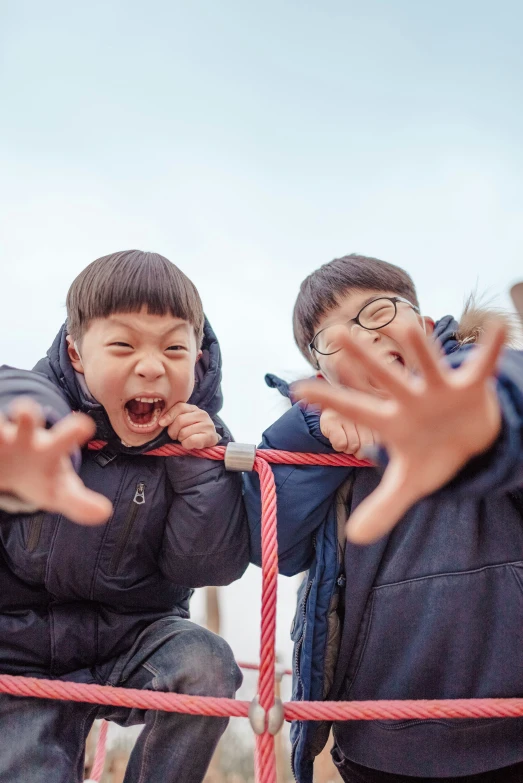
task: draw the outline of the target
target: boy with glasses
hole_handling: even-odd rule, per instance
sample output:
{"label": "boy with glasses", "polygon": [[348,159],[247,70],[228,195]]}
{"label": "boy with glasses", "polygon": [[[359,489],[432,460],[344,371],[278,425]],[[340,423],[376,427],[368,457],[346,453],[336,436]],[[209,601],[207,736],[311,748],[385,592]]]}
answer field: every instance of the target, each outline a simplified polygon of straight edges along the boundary
{"label": "boy with glasses", "polygon": [[[481,327],[481,317],[464,330],[449,315],[436,322],[421,315],[414,285],[405,271],[376,259],[351,255],[324,265],[303,282],[294,310],[294,333],[298,346],[325,382],[298,384],[291,394],[322,406],[322,413],[301,401],[265,432],[262,447],[322,453],[334,450],[365,456],[379,443],[383,472],[380,468],[276,466],[280,571],[289,576],[306,570],[292,632],[296,647],[293,699],[425,699],[522,696],[521,631],[523,616],[523,531],[519,488],[522,483],[523,358],[517,351],[504,353],[497,382],[492,378],[504,338],[503,328],[489,329],[483,347],[471,347]],[[479,783],[523,780],[522,719],[467,721],[348,721],[335,723],[333,757],[344,780],[371,783],[446,782]],[[327,739],[329,727],[325,722],[294,723],[292,761],[298,783],[311,783],[313,760]],[[246,499],[251,528],[251,558],[259,563],[259,505],[256,476],[246,476]],[[349,515],[348,540],[345,546],[344,524]],[[285,385],[269,376],[269,381],[285,391]]]}

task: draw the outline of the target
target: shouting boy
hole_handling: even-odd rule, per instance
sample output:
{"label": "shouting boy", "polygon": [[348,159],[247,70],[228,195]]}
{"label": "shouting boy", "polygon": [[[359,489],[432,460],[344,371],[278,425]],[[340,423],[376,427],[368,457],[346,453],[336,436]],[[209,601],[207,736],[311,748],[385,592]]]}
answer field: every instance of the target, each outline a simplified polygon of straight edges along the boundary
{"label": "shouting boy", "polygon": [[[523,358],[518,351],[505,351],[496,382],[493,377],[504,338],[503,328],[493,328],[479,348],[472,345],[481,330],[469,317],[466,331],[448,315],[436,323],[421,314],[413,282],[405,271],[376,259],[353,255],[332,261],[310,275],[302,285],[294,310],[294,333],[299,348],[324,382],[303,382],[292,391],[323,410],[297,403],[265,433],[262,447],[320,453],[336,450],[364,457],[380,443],[385,472],[377,468],[276,466],[280,570],[289,576],[307,570],[292,631],[295,644],[293,698],[306,700],[429,699],[522,696],[523,546],[522,504],[518,488],[522,485]],[[479,783],[523,780],[522,719],[490,720],[341,721],[334,724],[333,758],[344,780],[360,783],[400,783],[428,781]],[[326,742],[329,726],[323,722],[294,723],[292,761],[298,783],[312,783],[313,760]],[[245,478],[254,562],[260,562],[259,503],[256,476]],[[285,391],[285,384],[268,376],[270,381]],[[348,540],[345,545],[345,522],[349,515]]]}
{"label": "shouting boy", "polygon": [[[0,492],[4,511],[0,513],[0,671],[7,673],[189,694],[233,697],[242,679],[229,646],[219,637],[189,621],[189,600],[194,587],[227,584],[240,577],[248,564],[248,541],[239,475],[225,471],[223,463],[191,457],[150,457],[144,453],[173,439],[189,450],[228,442],[230,435],[217,415],[222,403],[220,350],[194,285],[177,267],[158,254],[130,250],[96,260],[74,280],[67,297],[67,321],[47,355],[32,372],[3,368],[0,372]],[[227,719],[0,696],[0,781],[12,783],[79,783],[83,778],[84,741],[95,718],[104,717],[125,726],[146,723],[128,762],[125,783],[196,783],[201,781]],[[108,444],[99,452],[78,449],[94,433]]]}

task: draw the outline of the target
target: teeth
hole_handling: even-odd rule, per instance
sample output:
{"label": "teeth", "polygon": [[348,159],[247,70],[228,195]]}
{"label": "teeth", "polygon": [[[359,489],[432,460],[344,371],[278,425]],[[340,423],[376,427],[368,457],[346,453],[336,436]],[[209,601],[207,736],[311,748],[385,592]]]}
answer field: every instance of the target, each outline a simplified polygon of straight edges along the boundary
{"label": "teeth", "polygon": [[389,364],[399,360],[399,357],[395,354],[391,354],[387,359],[386,363]]}
{"label": "teeth", "polygon": [[[133,422],[126,408],[125,410],[128,421],[132,428],[138,428],[149,429],[157,424],[158,419],[160,418],[161,412],[159,411],[154,411],[153,417],[149,423],[145,424],[137,424]],[[138,400],[141,401],[149,401],[147,400]]]}
{"label": "teeth", "polygon": [[161,398],[136,397],[138,398],[135,398],[134,397],[135,401],[146,403],[152,403],[161,402]]}

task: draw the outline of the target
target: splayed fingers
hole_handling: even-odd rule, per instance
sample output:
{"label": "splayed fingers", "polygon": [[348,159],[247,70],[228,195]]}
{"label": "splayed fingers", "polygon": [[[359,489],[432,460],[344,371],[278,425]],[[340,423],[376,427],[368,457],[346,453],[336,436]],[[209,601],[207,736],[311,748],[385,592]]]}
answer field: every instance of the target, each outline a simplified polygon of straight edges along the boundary
{"label": "splayed fingers", "polygon": [[56,423],[49,432],[50,439],[47,448],[50,457],[57,457],[63,454],[71,454],[78,448],[82,446],[94,435],[96,427],[92,419],[85,415],[79,413],[70,415]]}
{"label": "splayed fingers", "polygon": [[59,487],[59,494],[53,511],[64,514],[69,519],[79,524],[88,525],[97,525],[106,522],[112,511],[112,504],[106,497],[87,488],[69,464],[62,474]]}
{"label": "splayed fingers", "polygon": [[70,414],[49,429],[45,428],[43,412],[33,400],[20,398],[14,402],[9,411],[9,419],[0,418],[0,491],[9,493],[39,509],[62,514],[73,521],[85,524],[98,524],[107,520],[111,512],[111,504],[108,499],[86,488],[74,469],[70,455],[82,446],[94,433],[95,427],[93,421],[83,414]]}
{"label": "splayed fingers", "polygon": [[390,461],[379,485],[356,509],[351,515],[347,523],[346,530],[347,538],[355,544],[370,544],[389,532],[401,519],[410,507],[417,499],[409,486],[409,475],[408,464],[400,459]]}
{"label": "splayed fingers", "polygon": [[409,379],[393,365],[387,365],[380,359],[363,348],[360,343],[351,336],[350,332],[340,327],[337,334],[336,341],[347,356],[356,361],[360,366],[380,388],[398,400],[405,400],[409,393]]}
{"label": "splayed fingers", "polygon": [[16,427],[12,431],[12,436],[15,437],[21,447],[26,448],[31,444],[34,439],[37,430],[43,428],[44,424],[43,413],[41,409],[32,399],[21,397],[13,402],[10,409],[10,422]]}
{"label": "splayed fingers", "polygon": [[490,448],[501,430],[501,413],[493,380],[499,355],[505,339],[505,329],[499,322],[489,325],[479,346],[457,370],[445,365],[436,350],[417,329],[407,335],[408,348],[415,360],[417,376],[398,376],[374,357],[366,354],[347,335],[343,337],[349,355],[355,357],[370,375],[378,381],[389,397],[384,400],[374,395],[347,389],[334,388],[325,383],[308,381],[296,385],[297,394],[375,431],[388,451],[390,461],[379,486],[356,510],[348,525],[348,536],[361,544],[373,541],[391,529],[414,503],[443,486],[474,456]]}

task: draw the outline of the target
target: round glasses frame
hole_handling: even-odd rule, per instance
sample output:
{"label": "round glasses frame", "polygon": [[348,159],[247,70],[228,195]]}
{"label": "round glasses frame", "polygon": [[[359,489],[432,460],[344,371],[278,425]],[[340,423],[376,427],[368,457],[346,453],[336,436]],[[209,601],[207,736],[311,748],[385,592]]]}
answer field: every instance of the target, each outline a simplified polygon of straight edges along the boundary
{"label": "round glasses frame", "polygon": [[[343,325],[347,326],[354,323],[358,325],[362,328],[368,331],[375,331],[383,328],[388,325],[396,318],[397,312],[397,303],[402,303],[406,304],[419,314],[420,312],[419,308],[406,299],[398,296],[399,297],[378,297],[365,304],[360,310],[355,317],[338,325]],[[384,323],[374,327],[365,326],[361,321],[361,315],[367,307],[376,302],[381,300],[385,300],[392,303],[394,308],[393,315]],[[316,346],[316,342],[319,336],[327,329],[332,328],[333,324],[316,333],[313,338],[308,347],[313,358],[315,353],[325,356],[336,354],[340,349],[326,352],[319,350]],[[316,369],[319,369],[319,364],[317,359],[315,359],[316,365]]]}

